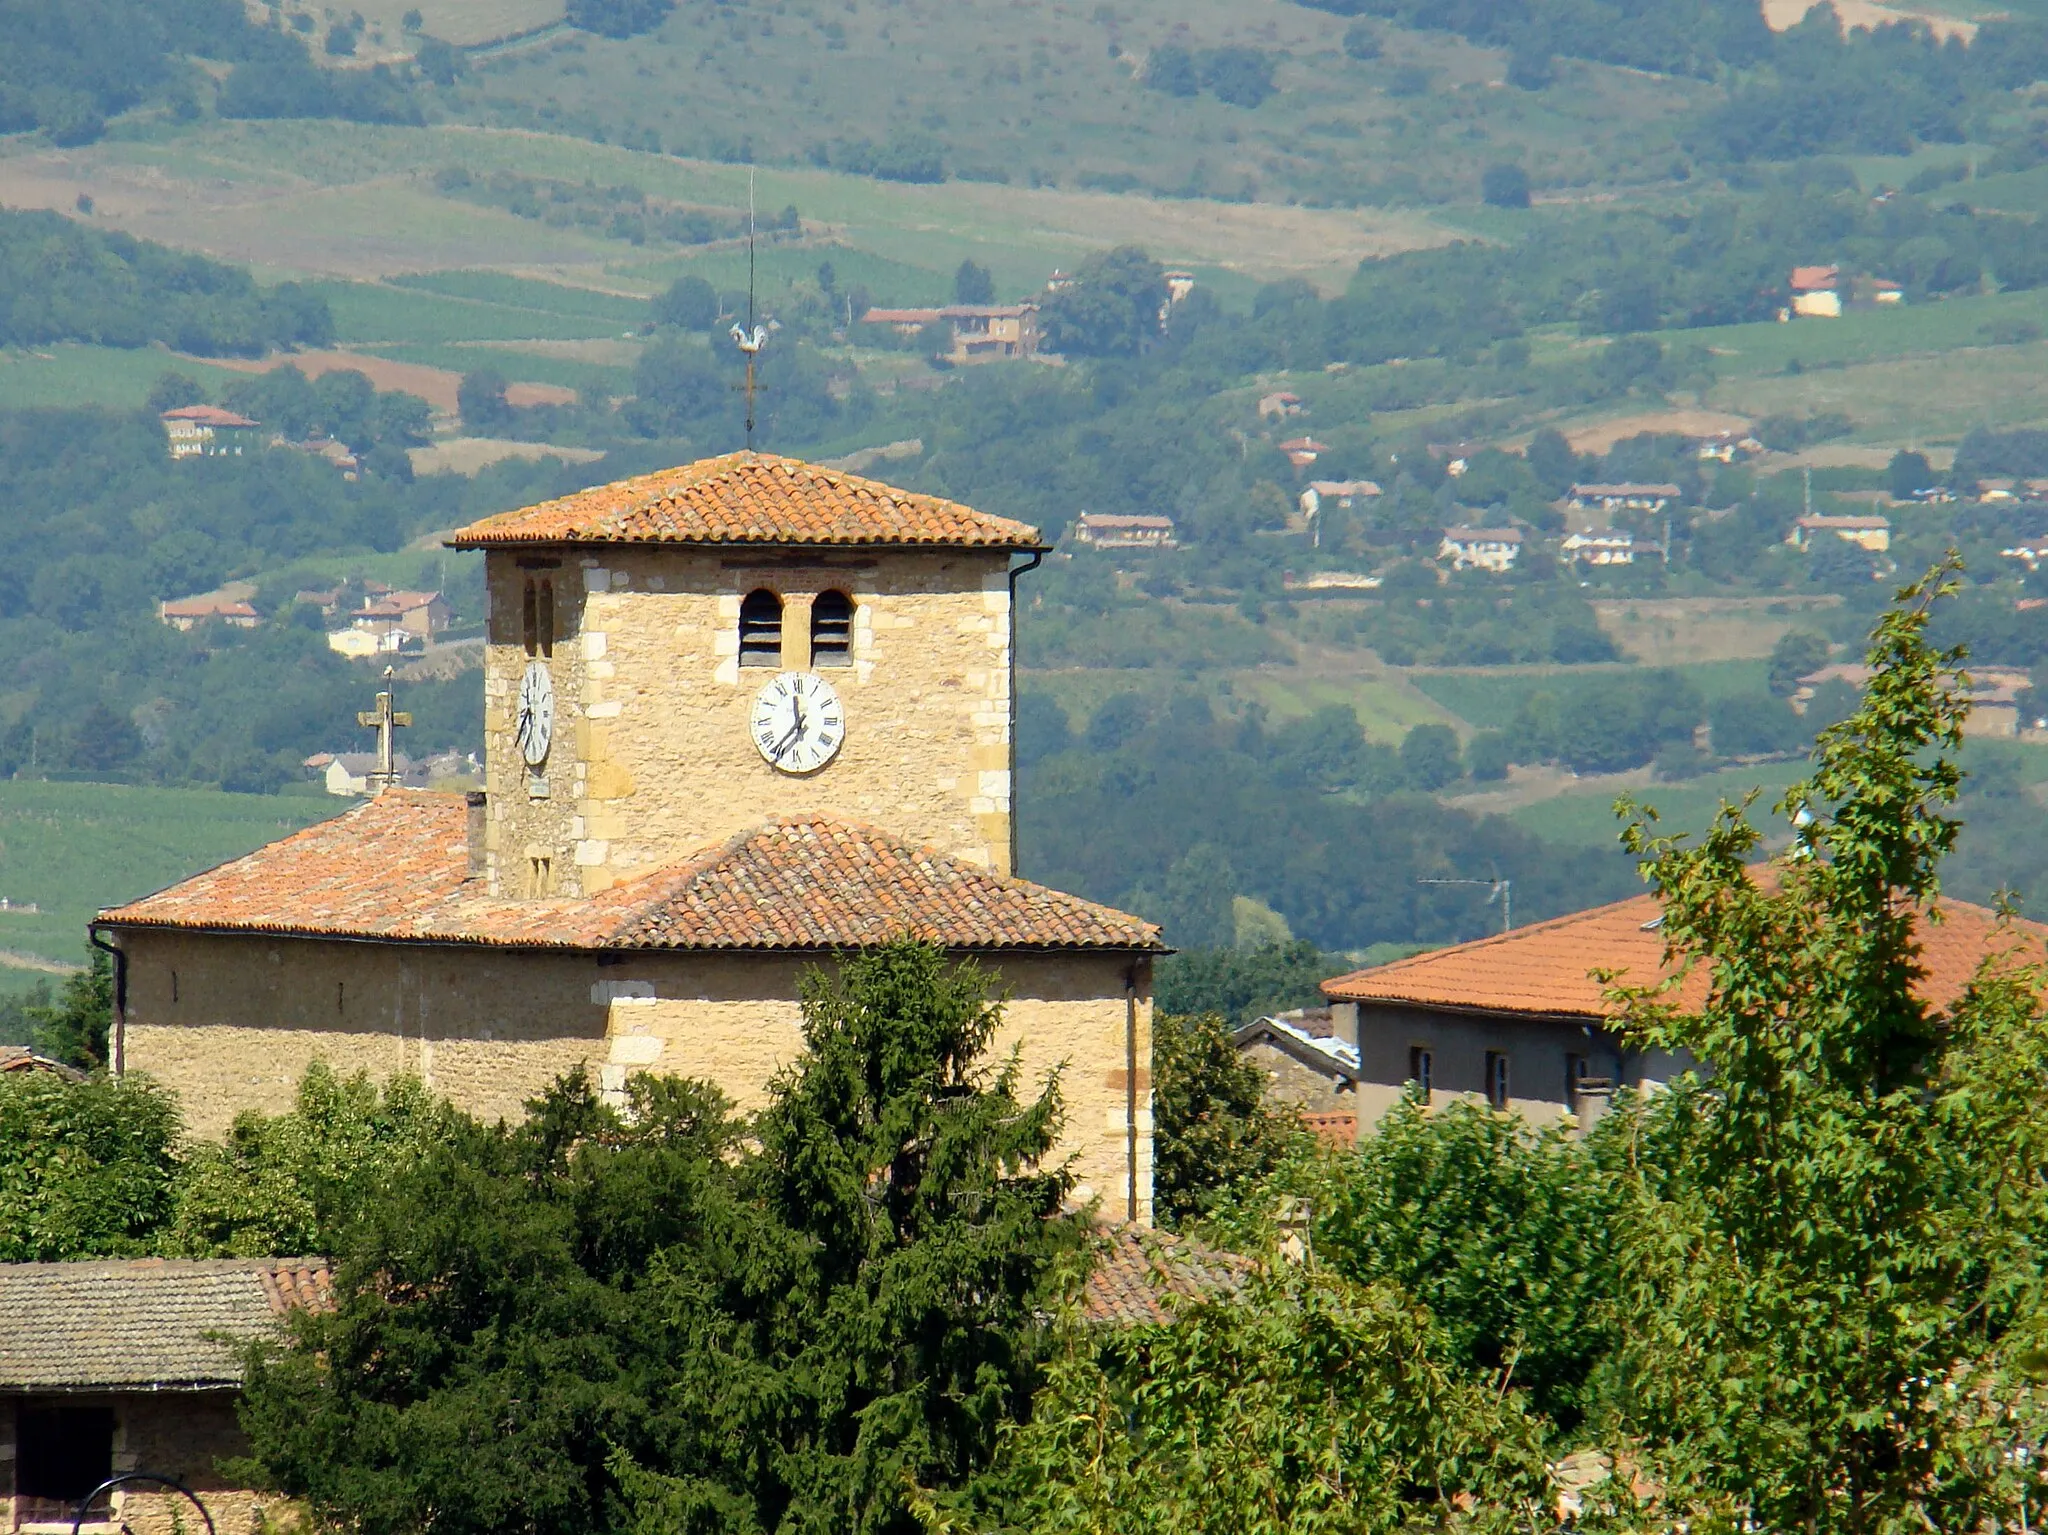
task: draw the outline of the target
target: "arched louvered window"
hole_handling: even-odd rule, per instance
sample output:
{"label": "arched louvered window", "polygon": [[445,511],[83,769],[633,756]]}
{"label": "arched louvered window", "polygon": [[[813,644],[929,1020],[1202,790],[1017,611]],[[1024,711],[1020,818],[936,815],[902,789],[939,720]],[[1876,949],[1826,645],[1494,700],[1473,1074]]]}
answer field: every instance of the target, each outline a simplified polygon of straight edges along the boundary
{"label": "arched louvered window", "polygon": [[524,586],[522,613],[523,642],[526,655],[552,656],[554,641],[554,593],[551,579],[528,578]]}
{"label": "arched louvered window", "polygon": [[739,658],[742,667],[780,667],[782,660],[782,600],[775,592],[758,588],[746,597],[741,604]]}
{"label": "arched louvered window", "polygon": [[811,654],[813,667],[845,667],[852,663],[853,602],[844,592],[829,590],[819,594],[813,603],[811,613]]}

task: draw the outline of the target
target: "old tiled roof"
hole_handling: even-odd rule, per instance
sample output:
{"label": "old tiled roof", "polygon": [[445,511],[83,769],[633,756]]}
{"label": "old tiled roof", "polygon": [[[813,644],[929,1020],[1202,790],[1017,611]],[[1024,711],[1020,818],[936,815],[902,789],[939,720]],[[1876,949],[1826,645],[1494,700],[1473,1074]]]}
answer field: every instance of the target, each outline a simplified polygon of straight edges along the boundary
{"label": "old tiled roof", "polygon": [[984,514],[937,497],[903,491],[869,479],[775,455],[740,452],[617,482],[486,519],[455,532],[448,542],[456,549],[531,544],[614,544],[928,545],[1026,549],[1040,547],[1039,531],[1023,523]]}
{"label": "old tiled roof", "polygon": [[1089,1322],[1115,1326],[1163,1324],[1174,1319],[1168,1296],[1200,1302],[1236,1294],[1253,1268],[1251,1259],[1208,1247],[1187,1237],[1136,1224],[1124,1224],[1104,1230],[1083,1292],[1082,1313]]}
{"label": "old tiled roof", "polygon": [[1126,914],[891,838],[875,828],[812,815],[776,819],[675,865],[652,871],[592,897],[517,902],[494,896],[467,875],[465,802],[461,796],[393,788],[354,810],[100,917],[115,927],[164,927],[544,948],[827,950],[914,936],[954,948],[1159,950],[1158,929]]}
{"label": "old tiled roof", "polygon": [[25,1045],[8,1044],[0,1046],[0,1073],[40,1071],[58,1075],[70,1080],[84,1081],[85,1074],[62,1062],[39,1053]]}
{"label": "old tiled roof", "polygon": [[283,1316],[295,1308],[331,1309],[331,1279],[322,1260],[288,1259],[180,1261],[149,1260],[0,1264],[0,1392],[126,1389],[224,1389],[240,1383],[237,1341],[279,1333]]}
{"label": "old tiled roof", "polygon": [[[1321,989],[1334,1000],[1573,1019],[1612,1017],[1615,1011],[1591,970],[1618,970],[1623,983],[1648,986],[1666,974],[1658,898],[1648,894],[1325,981]],[[1985,955],[2016,947],[2022,959],[2041,960],[2048,925],[2018,920],[2001,936],[1994,913],[1983,907],[1946,899],[1938,903],[1944,920],[1919,922],[1920,964],[1928,972],[1916,990],[1924,1000],[1940,1008],[1958,998]],[[1680,998],[1695,1007],[1705,998],[1708,978],[1696,969]]]}

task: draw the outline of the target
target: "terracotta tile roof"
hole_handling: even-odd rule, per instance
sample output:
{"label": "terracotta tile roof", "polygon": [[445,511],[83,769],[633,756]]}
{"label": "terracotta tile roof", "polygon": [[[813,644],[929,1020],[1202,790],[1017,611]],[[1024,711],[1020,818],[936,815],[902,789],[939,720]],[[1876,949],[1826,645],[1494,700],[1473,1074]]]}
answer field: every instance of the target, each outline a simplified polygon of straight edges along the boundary
{"label": "terracotta tile roof", "polygon": [[894,839],[876,828],[814,816],[784,817],[592,897],[519,902],[494,896],[467,875],[465,801],[458,795],[392,788],[359,808],[101,916],[114,927],[165,927],[543,948],[824,950],[870,945],[908,934],[960,949],[1061,949],[1160,950],[1157,928],[1123,913]]}
{"label": "terracotta tile roof", "polygon": [[1082,1313],[1089,1322],[1113,1326],[1161,1325],[1173,1320],[1174,1313],[1168,1297],[1199,1301],[1235,1295],[1255,1267],[1249,1258],[1208,1247],[1189,1238],[1134,1223],[1107,1228],[1100,1236],[1096,1259],[1089,1273],[1082,1295]]}
{"label": "terracotta tile roof", "polygon": [[925,545],[1028,549],[1041,546],[1038,530],[1018,521],[986,515],[945,499],[903,491],[859,476],[769,454],[741,452],[624,480],[483,520],[454,533],[447,542],[456,549],[529,544],[609,544],[613,543],[827,545]]}
{"label": "terracotta tile roof", "polygon": [[279,1332],[282,1316],[296,1308],[331,1309],[331,1278],[322,1259],[282,1259],[182,1261],[151,1259],[0,1265],[0,1390],[165,1389],[228,1389],[241,1382],[237,1341]]}
{"label": "terracotta tile roof", "polygon": [[85,1073],[23,1045],[0,1045],[0,1074],[15,1072],[41,1071],[51,1073],[73,1081],[85,1081]]}
{"label": "terracotta tile roof", "polygon": [[[1666,973],[1660,902],[1646,894],[1485,939],[1470,942],[1324,981],[1322,991],[1334,1000],[1409,1005],[1528,1016],[1600,1020],[1615,1013],[1592,969],[1616,970],[1628,984],[1647,985]],[[2018,920],[2002,939],[1990,909],[1958,901],[1941,900],[1942,922],[1920,922],[1921,964],[1927,973],[1918,990],[1924,1000],[1941,1008],[1960,995],[1986,953],[2017,947],[2023,959],[2042,960],[2048,925]],[[1708,979],[1697,971],[1689,980],[1683,998],[1694,1006],[1705,999]]]}
{"label": "terracotta tile roof", "polygon": [[258,422],[237,413],[213,405],[200,404],[172,409],[161,413],[161,419],[166,422],[189,422],[202,425],[233,428],[252,428],[258,426]]}

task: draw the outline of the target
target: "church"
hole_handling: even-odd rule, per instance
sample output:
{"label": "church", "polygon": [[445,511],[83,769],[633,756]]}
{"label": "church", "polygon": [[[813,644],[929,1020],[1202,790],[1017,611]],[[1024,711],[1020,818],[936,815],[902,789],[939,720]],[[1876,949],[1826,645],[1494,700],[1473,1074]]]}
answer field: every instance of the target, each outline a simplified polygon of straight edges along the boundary
{"label": "church", "polygon": [[115,1069],[145,1072],[177,1094],[193,1134],[217,1137],[241,1110],[281,1111],[316,1058],[344,1072],[414,1073],[473,1114],[510,1117],[559,1073],[585,1066],[612,1095],[638,1070],[708,1078],[748,1107],[800,1048],[798,979],[838,954],[911,934],[984,964],[1007,1000],[996,1052],[1018,1047],[1032,1077],[1060,1068],[1067,1113],[1061,1150],[1106,1218],[1151,1218],[1150,965],[1164,949],[1152,924],[1014,876],[1015,581],[1045,550],[1036,528],[769,453],[742,452],[602,486],[472,524],[448,542],[485,555],[489,613],[484,684],[486,790],[463,796],[387,787],[361,807],[98,917],[95,938],[116,953]]}

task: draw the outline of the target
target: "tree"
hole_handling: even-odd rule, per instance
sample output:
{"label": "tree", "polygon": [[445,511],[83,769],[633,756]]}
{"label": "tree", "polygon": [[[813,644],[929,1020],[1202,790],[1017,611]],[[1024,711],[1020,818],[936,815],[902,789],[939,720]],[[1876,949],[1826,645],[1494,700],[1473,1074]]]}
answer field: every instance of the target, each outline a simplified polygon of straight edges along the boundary
{"label": "tree", "polygon": [[95,1256],[136,1256],[150,1251],[153,1234],[171,1206],[179,1123],[173,1100],[143,1080],[96,1077],[76,1083],[42,1070],[0,1073],[0,1262],[43,1262]]}
{"label": "tree", "polygon": [[1023,1416],[1039,1368],[1038,1315],[1050,1303],[1054,1264],[1080,1248],[1084,1219],[1060,1213],[1072,1180],[1041,1165],[1060,1129],[1056,1081],[1027,1094],[1015,1056],[983,1060],[1001,1017],[983,972],[910,942],[845,958],[835,978],[814,972],[803,981],[804,1054],[775,1081],[759,1118],[740,1122],[714,1088],[674,1079],[632,1078],[626,1115],[612,1111],[581,1076],[559,1081],[518,1126],[484,1126],[462,1117],[344,1231],[334,1314],[298,1318],[292,1348],[255,1351],[246,1388],[245,1428],[268,1479],[325,1518],[371,1535],[432,1528],[446,1535],[483,1535],[513,1522],[539,1535],[676,1529],[906,1531],[916,1490],[958,1488],[989,1465],[1001,1426]]}
{"label": "tree", "polygon": [[131,721],[111,708],[103,701],[95,701],[76,721],[70,731],[70,755],[76,765],[89,770],[102,771],[117,769],[133,759],[142,749],[141,736]]}
{"label": "tree", "polygon": [[1579,460],[1562,433],[1553,427],[1544,427],[1533,436],[1526,452],[1527,462],[1541,492],[1552,500],[1562,496],[1579,477]]}
{"label": "tree", "polygon": [[1712,701],[1707,710],[1714,751],[1722,756],[1755,755],[1795,751],[1806,743],[1808,731],[1801,717],[1782,699],[1770,693],[1749,692],[1725,695]]}
{"label": "tree", "polygon": [[994,302],[994,288],[993,279],[988,269],[970,260],[963,260],[954,276],[953,289],[954,302],[963,305],[988,305]]}
{"label": "tree", "polygon": [[1147,60],[1144,78],[1147,85],[1156,90],[1179,97],[1193,97],[1199,93],[1201,82],[1195,59],[1189,51],[1177,45],[1167,44],[1154,49]]}
{"label": "tree", "polygon": [[565,18],[571,26],[612,38],[627,38],[654,30],[660,26],[674,8],[674,0],[569,0]]}
{"label": "tree", "polygon": [[1534,92],[1543,91],[1556,81],[1555,62],[1549,50],[1536,38],[1524,36],[1510,48],[1506,75],[1507,83],[1519,89]]}
{"label": "tree", "polygon": [[510,426],[516,417],[507,399],[508,382],[502,371],[487,367],[466,372],[459,381],[457,397],[459,414],[466,429],[479,434],[490,434]]}
{"label": "tree", "polygon": [[1400,750],[1402,768],[1411,785],[1428,792],[1435,792],[1457,781],[1464,774],[1462,755],[1456,732],[1449,725],[1430,723],[1413,727],[1403,739]]}
{"label": "tree", "polygon": [[1237,879],[1228,859],[1213,845],[1198,843],[1172,864],[1165,875],[1164,888],[1158,899],[1139,903],[1154,911],[1170,942],[1179,947],[1214,948],[1230,946],[1235,936],[1234,903]]}
{"label": "tree", "polygon": [[1256,108],[1274,93],[1274,59],[1261,50],[1239,44],[1206,51],[1200,59],[1200,82],[1219,100],[1234,106]]}
{"label": "tree", "polygon": [[34,1026],[31,1043],[43,1054],[81,1070],[97,1069],[108,1064],[114,985],[111,961],[103,950],[93,948],[87,968],[69,975],[51,1005],[31,1009],[29,1015]]}
{"label": "tree", "polygon": [[1910,501],[1918,491],[1932,487],[1937,483],[1937,476],[1924,453],[1912,450],[1900,449],[1894,453],[1887,466],[1886,472],[1888,493],[1894,501]]}
{"label": "tree", "polygon": [[1956,590],[1953,561],[1907,589],[1875,626],[1866,660],[1872,673],[1858,711],[1820,736],[1813,776],[1788,790],[1776,810],[1796,826],[1796,856],[1778,861],[1775,882],[1754,881],[1746,866],[1761,837],[1742,806],[1728,806],[1697,842],[1655,835],[1650,818],[1634,814],[1625,839],[1661,899],[1668,952],[1705,982],[1700,1002],[1662,987],[1616,989],[1631,1042],[1711,1063],[1711,1075],[1686,1073],[1641,1113],[1648,1165],[1629,1181],[1621,1231],[1624,1413],[1650,1444],[1675,1504],[1735,1513],[1765,1529],[1963,1529],[2010,1518],[2035,1478],[2008,1451],[2041,1431],[2020,1385],[2038,1361],[2047,1122],[2032,1084],[2048,1066],[2040,973],[1995,954],[1945,1012],[1916,997],[1920,932],[1960,825],[1952,816],[1967,695],[1954,673],[1963,656],[1926,643],[1931,604]]}
{"label": "tree", "polygon": [[1225,1018],[1213,1012],[1184,1016],[1155,1012],[1152,1033],[1153,1114],[1154,1118],[1153,1198],[1160,1222],[1170,1228],[1203,1215],[1223,1200],[1269,1176],[1287,1150],[1293,1129],[1288,1117],[1265,1104],[1265,1075],[1258,1065],[1238,1053]]}
{"label": "tree", "polygon": [[1491,206],[1513,209],[1527,209],[1530,205],[1530,184],[1527,172],[1520,165],[1500,163],[1486,167],[1483,173],[1481,188],[1483,201]]}
{"label": "tree", "polygon": [[159,376],[151,388],[144,407],[154,414],[204,402],[205,394],[202,386],[189,375],[173,370],[167,370]]}
{"label": "tree", "polygon": [[1831,647],[1824,637],[1807,631],[1789,630],[1774,643],[1768,662],[1767,683],[1770,692],[1780,697],[1789,697],[1798,690],[1801,678],[1827,665]]}
{"label": "tree", "polygon": [[693,331],[708,330],[717,322],[720,310],[717,292],[703,277],[692,274],[678,278],[654,301],[653,318],[658,325]]}
{"label": "tree", "polygon": [[1456,1524],[1455,1509],[1477,1506],[1478,1527],[1532,1525],[1545,1486],[1535,1427],[1499,1383],[1472,1381],[1444,1362],[1442,1338],[1423,1311],[1390,1285],[1357,1286],[1329,1268],[1279,1263],[1255,1270],[1236,1294],[1181,1306],[1176,1324],[1115,1332],[1073,1327],[1033,1415],[1007,1446],[1000,1482],[1000,1524],[1042,1535],[1149,1535],[1163,1530],[1218,1535],[1254,1530],[1281,1535],[1343,1530],[1376,1535]]}
{"label": "tree", "polygon": [[1320,981],[1343,968],[1342,956],[1327,955],[1305,939],[1241,949],[1183,950],[1160,961],[1154,1006],[1165,1014],[1195,1015],[1217,1013],[1235,1027],[1274,1012],[1321,1002]]}
{"label": "tree", "polygon": [[1122,246],[1083,261],[1070,285],[1048,296],[1041,308],[1041,329],[1049,350],[1079,356],[1134,356],[1158,336],[1167,295],[1162,267],[1139,247]]}
{"label": "tree", "polygon": [[413,1077],[394,1077],[380,1090],[362,1073],[344,1080],[317,1059],[300,1081],[291,1110],[271,1117],[249,1111],[238,1116],[223,1142],[195,1144],[180,1171],[175,1210],[158,1242],[163,1252],[198,1257],[344,1252],[351,1232],[386,1191],[455,1135],[454,1112]]}

